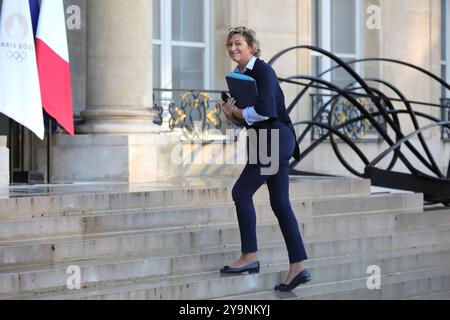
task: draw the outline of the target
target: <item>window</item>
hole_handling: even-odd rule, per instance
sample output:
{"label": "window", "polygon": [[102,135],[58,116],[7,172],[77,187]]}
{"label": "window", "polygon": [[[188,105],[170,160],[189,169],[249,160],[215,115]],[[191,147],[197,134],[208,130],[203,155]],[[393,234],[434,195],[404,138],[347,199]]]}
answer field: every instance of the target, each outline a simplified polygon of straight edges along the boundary
{"label": "window", "polygon": [[161,18],[160,20],[161,12],[161,0],[153,0],[153,60],[153,87],[161,87],[161,50],[162,45],[161,36]]}
{"label": "window", "polygon": [[[360,58],[362,47],[361,21],[362,1],[358,0],[341,0],[337,1],[327,0],[312,0],[312,7],[313,20],[312,33],[312,44],[332,52],[345,61],[348,61]],[[344,87],[351,83],[352,79],[344,70],[338,69],[324,76],[324,79],[330,81],[340,87]],[[321,56],[317,54],[313,53],[312,62],[312,71],[314,75],[330,68],[335,65],[330,59]],[[358,71],[362,70],[359,65],[351,65]]]}
{"label": "window", "polygon": [[211,0],[153,0],[153,80],[155,88],[176,89],[208,89],[212,86],[211,37]]}

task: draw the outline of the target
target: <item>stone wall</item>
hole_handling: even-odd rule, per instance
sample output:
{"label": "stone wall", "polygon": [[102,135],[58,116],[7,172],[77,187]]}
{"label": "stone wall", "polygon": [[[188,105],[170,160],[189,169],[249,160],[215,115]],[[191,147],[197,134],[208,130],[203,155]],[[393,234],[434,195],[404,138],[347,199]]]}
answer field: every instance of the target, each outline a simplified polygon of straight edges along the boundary
{"label": "stone wall", "polygon": [[[406,61],[430,71],[440,77],[440,0],[400,0],[392,1],[382,0],[382,10],[383,24],[381,48],[381,56]],[[439,103],[440,93],[440,85],[426,76],[405,67],[394,67],[388,64],[383,64],[382,71],[383,78],[397,86],[409,99],[434,103]],[[432,153],[436,156],[439,165],[442,169],[448,166],[448,144],[440,140],[441,132],[440,127],[423,133],[424,137],[429,141]],[[440,109],[431,107],[414,105],[414,110],[423,112],[440,118]],[[410,120],[405,116],[401,118],[403,128],[407,131],[413,131],[413,126]],[[428,121],[420,120],[421,125],[428,124]],[[418,162],[414,161],[416,167],[423,168]],[[415,145],[420,144],[415,139]]]}

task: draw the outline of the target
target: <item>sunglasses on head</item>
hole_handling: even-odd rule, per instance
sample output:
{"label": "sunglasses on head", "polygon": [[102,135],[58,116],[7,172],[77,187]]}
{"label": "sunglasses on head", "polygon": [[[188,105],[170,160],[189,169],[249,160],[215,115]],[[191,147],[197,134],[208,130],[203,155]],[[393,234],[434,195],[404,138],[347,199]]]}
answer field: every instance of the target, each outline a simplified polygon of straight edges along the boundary
{"label": "sunglasses on head", "polygon": [[255,34],[253,33],[256,33],[252,30],[247,28],[248,27],[243,26],[239,26],[237,27],[233,27],[228,29],[228,32],[231,33],[237,33],[246,32]]}

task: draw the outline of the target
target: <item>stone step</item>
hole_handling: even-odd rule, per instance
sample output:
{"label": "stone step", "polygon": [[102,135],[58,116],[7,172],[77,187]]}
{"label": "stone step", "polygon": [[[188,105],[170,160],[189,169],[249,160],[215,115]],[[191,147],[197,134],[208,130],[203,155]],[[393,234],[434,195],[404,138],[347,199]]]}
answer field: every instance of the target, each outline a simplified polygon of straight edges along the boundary
{"label": "stone step", "polygon": [[[447,220],[442,220],[434,219],[435,216],[444,218],[448,218],[447,212],[445,209],[440,211],[423,212],[416,214],[407,213],[409,214],[393,214],[392,213],[389,223],[397,221],[401,221],[403,216],[413,215],[418,218],[422,218],[423,216],[427,216],[429,221],[439,224]],[[339,228],[343,227],[347,231],[356,230],[352,228],[360,228],[357,230],[362,230],[362,224],[358,221],[348,220],[353,223],[350,223],[342,217],[336,221],[340,222]],[[372,230],[376,227],[377,221],[380,217],[386,219],[385,215],[377,214],[369,214],[366,215],[365,228]],[[325,216],[321,216],[317,218],[316,224],[323,224],[329,230],[329,224]],[[195,261],[196,257],[191,257],[186,260],[192,262],[175,262],[174,265],[192,266],[193,262],[191,261]],[[208,265],[216,266],[220,265],[220,261],[211,261],[211,259],[208,260],[202,255],[202,265],[209,261]],[[284,244],[281,244],[281,248],[276,253],[281,255],[280,259],[286,259],[286,254],[284,248]],[[302,230],[304,235],[308,233],[304,231],[311,230],[310,224],[306,224],[306,229]],[[318,235],[322,234],[322,237],[325,233],[323,229],[322,232],[317,233]],[[406,222],[411,223],[413,219],[406,219]],[[167,262],[161,262],[160,265],[167,265]],[[316,231],[319,231],[319,227],[315,226]],[[264,251],[261,249],[260,254],[262,255]],[[219,252],[222,253],[224,249],[220,249]],[[237,253],[240,248],[235,248]],[[195,270],[194,266],[189,270]],[[380,229],[386,225],[381,225]],[[146,255],[144,259],[149,259]],[[353,215],[344,215],[350,217]],[[269,258],[265,260],[271,261]],[[424,219],[420,219],[421,222]],[[412,227],[414,227],[413,223]],[[343,229],[339,231],[345,230]]]}
{"label": "stone step", "polygon": [[238,295],[232,295],[220,298],[217,300],[326,300],[383,300],[405,299],[419,295],[423,295],[437,290],[446,291],[450,290],[450,265],[386,274],[381,275],[381,288],[371,290],[367,288],[367,277],[362,277],[353,279],[336,281],[324,283],[314,283],[313,281],[290,292],[286,293],[276,292],[269,290],[253,293]]}
{"label": "stone step", "polygon": [[[67,276],[66,271],[69,266],[80,266],[83,286],[90,287],[101,282],[105,285],[116,283],[133,281],[138,279],[167,277],[173,275],[183,275],[216,271],[223,265],[228,264],[239,257],[239,249],[236,245],[225,248],[187,250],[181,254],[170,254],[151,256],[146,255],[105,259],[97,259],[40,266],[5,268],[0,270],[0,291],[0,298],[6,294],[20,294],[35,290],[43,291],[48,290],[65,289]],[[268,263],[278,263],[286,260],[287,253],[281,241],[260,245],[259,257]]]}
{"label": "stone step", "polygon": [[450,290],[450,274],[441,273],[436,270],[421,271],[420,278],[416,279],[411,279],[404,281],[395,282],[395,279],[389,279],[390,282],[383,285],[380,290],[369,290],[366,288],[362,288],[328,294],[313,296],[305,299],[326,300],[393,300],[406,299],[413,295],[422,294],[436,290]]}
{"label": "stone step", "polygon": [[[169,185],[161,187],[140,185],[121,185],[115,188],[104,187],[105,191],[96,191],[96,188],[84,189],[78,193],[74,193],[75,187],[59,194],[55,192],[49,195],[42,193],[45,195],[25,196],[0,199],[0,220],[6,219],[29,218],[41,216],[65,215],[71,213],[77,213],[126,209],[151,208],[167,208],[195,204],[201,205],[213,203],[231,202],[231,187],[234,181],[224,181],[217,180],[209,185],[200,184],[196,185]],[[329,197],[361,196],[370,194],[370,180],[347,178],[295,178],[290,179],[290,193],[292,198],[303,199],[309,199],[325,195]],[[268,200],[267,187],[262,187],[255,195],[255,200]]]}
{"label": "stone step", "polygon": [[[78,214],[72,214],[65,216],[41,217],[18,219],[0,220],[0,241],[20,239],[50,237],[54,236],[85,235],[99,233],[153,228],[174,227],[178,226],[229,223],[237,221],[235,208],[233,203],[228,202],[219,204],[205,204],[187,205],[179,208],[159,209],[146,208],[146,209],[111,212]],[[344,198],[326,198],[307,200],[292,200],[292,206],[300,221],[305,221],[314,216],[339,214],[343,215],[357,213],[375,213],[394,212],[398,214],[402,212],[420,212],[423,208],[423,199],[421,194],[386,194],[362,197]],[[255,202],[258,218],[264,220],[276,220],[268,200]],[[348,217],[342,225],[347,224],[353,217]],[[377,225],[384,224],[381,220]]]}
{"label": "stone step", "polygon": [[[289,294],[273,292],[273,286],[281,281],[286,265],[280,265],[264,268],[260,274],[255,275],[221,276],[218,271],[187,275],[148,279],[142,279],[121,285],[104,287],[100,286],[69,292],[57,292],[25,295],[20,297],[9,297],[17,299],[145,299],[165,300],[170,299],[219,299],[233,300],[251,294],[251,299],[264,300],[269,294],[273,300],[278,294],[287,299],[323,298],[331,295],[335,298],[343,297],[370,298],[397,298],[422,294],[428,291],[436,290],[437,285],[441,291],[450,289],[450,264],[388,273],[381,276],[381,290],[367,290],[367,274],[361,277],[349,278],[342,277],[337,280],[328,282],[321,282],[314,279],[309,283],[300,287]],[[361,262],[347,264],[346,270],[351,270],[355,268],[362,269]],[[424,286],[413,286],[417,282],[429,284]],[[332,271],[337,266],[329,265],[327,270]],[[392,291],[388,290],[395,285],[399,289]],[[313,278],[316,273],[315,268],[311,267]]]}
{"label": "stone step", "polygon": [[[169,255],[157,257],[139,257],[84,261],[74,263],[80,268],[82,277],[81,282],[84,288],[116,285],[148,279],[217,271],[223,265],[228,264],[237,258],[239,247],[216,250],[199,250],[181,255]],[[450,264],[450,248],[446,243],[445,245],[403,249],[395,251],[367,253],[363,252],[350,255],[311,259],[305,263],[314,273],[315,282],[324,282],[342,279],[364,276],[368,265],[378,264],[383,272],[388,272],[406,270],[411,267],[418,268],[430,267],[436,265]],[[66,291],[67,271],[68,267],[75,264],[60,263],[48,266],[23,268],[18,268],[0,271],[0,297],[15,296],[52,291]],[[287,254],[283,242],[261,245],[258,256],[262,264],[269,266],[279,266],[286,269]]]}
{"label": "stone step", "polygon": [[304,218],[298,216],[303,236],[308,237],[322,235],[327,235],[351,233],[358,229],[361,232],[368,231],[385,230],[398,231],[402,230],[437,226],[450,224],[450,211],[444,210],[412,212],[403,212],[399,210],[392,210],[385,212],[367,212],[324,215]]}
{"label": "stone step", "polygon": [[416,225],[423,226],[427,226],[429,227],[442,225],[450,222],[450,209],[442,208],[437,209],[427,210],[416,214],[400,213],[395,217],[396,223],[398,228],[408,227],[412,227]]}
{"label": "stone step", "polygon": [[[194,227],[155,229],[134,231],[96,235],[7,242],[0,243],[0,264],[1,268],[27,265],[46,264],[100,258],[127,256],[143,254],[156,255],[165,252],[179,253],[188,250],[214,248],[222,248],[230,246],[240,245],[240,236],[238,227],[235,223]],[[366,248],[377,250],[392,250],[411,247],[417,244],[428,245],[443,243],[448,243],[450,238],[450,226],[444,225],[439,227],[427,228],[419,228],[405,231],[387,230],[356,230],[352,233],[328,235],[320,234],[303,238],[310,256],[319,257],[356,253]],[[261,222],[257,228],[258,239],[264,239],[264,242],[279,241],[283,239],[278,225],[273,222]]]}

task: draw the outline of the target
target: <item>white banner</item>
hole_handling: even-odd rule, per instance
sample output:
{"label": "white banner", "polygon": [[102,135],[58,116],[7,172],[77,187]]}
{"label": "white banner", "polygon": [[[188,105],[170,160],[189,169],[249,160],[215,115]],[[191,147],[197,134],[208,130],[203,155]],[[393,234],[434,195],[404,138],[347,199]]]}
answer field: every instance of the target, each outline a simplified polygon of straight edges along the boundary
{"label": "white banner", "polygon": [[3,0],[2,9],[0,19],[0,112],[26,127],[35,133],[40,139],[44,139],[44,129],[43,114],[35,49],[35,45],[29,5],[28,0]]}

